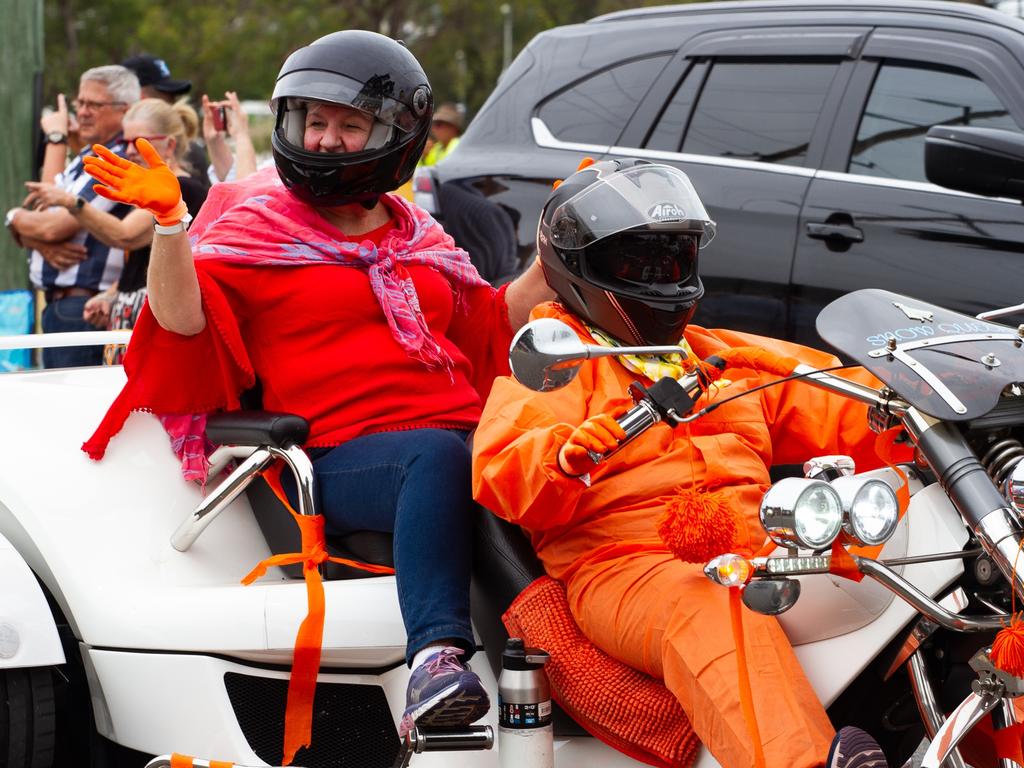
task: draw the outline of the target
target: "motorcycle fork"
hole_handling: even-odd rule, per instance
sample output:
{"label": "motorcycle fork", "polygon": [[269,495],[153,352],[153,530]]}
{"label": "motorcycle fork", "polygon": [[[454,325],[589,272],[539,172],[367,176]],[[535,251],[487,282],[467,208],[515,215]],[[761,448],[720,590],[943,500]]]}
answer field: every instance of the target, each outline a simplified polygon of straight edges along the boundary
{"label": "motorcycle fork", "polygon": [[[995,668],[989,658],[989,648],[978,651],[969,664],[980,675],[972,685],[972,692],[943,722],[920,650],[914,653],[907,664],[916,698],[920,689],[923,697],[918,699],[927,732],[931,731],[936,721],[940,723],[931,737],[931,741],[920,768],[935,768],[965,765],[955,747],[985,715],[992,713],[994,729],[1004,728],[1016,723],[1013,700],[1024,695],[1024,680],[1009,675]],[[1010,759],[1000,759],[998,768],[1016,768],[1017,764]]]}

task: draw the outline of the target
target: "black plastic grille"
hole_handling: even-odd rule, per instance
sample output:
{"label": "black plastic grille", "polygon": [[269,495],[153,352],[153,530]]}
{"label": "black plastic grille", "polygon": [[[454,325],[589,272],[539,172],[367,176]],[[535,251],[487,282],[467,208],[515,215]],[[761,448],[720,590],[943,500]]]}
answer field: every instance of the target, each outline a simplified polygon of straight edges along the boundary
{"label": "black plastic grille", "polygon": [[[336,684],[318,683],[314,697],[311,747],[298,750],[293,764],[307,768],[389,768],[394,764],[400,744],[383,689],[376,685]],[[288,681],[227,672],[225,676],[225,687],[240,727],[251,748],[264,761],[272,765],[280,765],[283,757],[283,733]]]}

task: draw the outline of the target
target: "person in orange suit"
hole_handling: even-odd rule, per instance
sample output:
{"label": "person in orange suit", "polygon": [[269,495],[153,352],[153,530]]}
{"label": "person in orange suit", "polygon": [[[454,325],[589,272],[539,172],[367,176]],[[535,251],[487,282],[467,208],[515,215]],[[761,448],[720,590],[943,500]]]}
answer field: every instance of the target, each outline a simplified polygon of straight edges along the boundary
{"label": "person in orange suit", "polygon": [[[687,325],[704,290],[697,271],[697,250],[713,238],[714,227],[685,173],[667,166],[626,159],[601,161],[584,168],[557,186],[544,206],[538,232],[539,261],[559,301],[538,306],[532,317],[555,317],[569,324],[586,343],[606,345],[680,345],[688,357],[610,356],[587,359],[572,383],[554,392],[535,393],[506,376],[495,381],[474,439],[474,496],[484,507],[525,529],[548,574],[564,583],[571,612],[585,635],[610,655],[663,681],[681,704],[699,738],[725,768],[750,768],[761,760],[769,768],[877,768],[888,765],[879,746],[862,730],[846,727],[837,736],[776,619],[743,609],[742,627],[761,744],[757,750],[744,721],[727,590],[706,579],[700,563],[682,562],[659,535],[659,521],[685,493],[712,498],[735,519],[731,551],[753,553],[766,538],[758,520],[759,499],[770,484],[769,465],[801,462],[813,455],[845,453],[863,469],[879,465],[864,406],[798,382],[787,382],[732,401],[687,426],[656,425],[598,465],[587,454],[612,450],[626,435],[613,418],[630,406],[628,384],[692,371],[695,362],[734,347],[754,346],[822,368],[839,364],[834,357],[815,350],[747,334]],[[741,366],[727,368],[707,397],[722,399],[779,377]]]}

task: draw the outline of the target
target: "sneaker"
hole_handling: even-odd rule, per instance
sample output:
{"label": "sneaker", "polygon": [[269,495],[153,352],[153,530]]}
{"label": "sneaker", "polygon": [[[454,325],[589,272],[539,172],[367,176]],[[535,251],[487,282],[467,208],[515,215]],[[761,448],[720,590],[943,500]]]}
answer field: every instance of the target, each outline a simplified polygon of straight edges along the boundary
{"label": "sneaker", "polygon": [[841,729],[836,735],[832,743],[826,763],[826,768],[890,768],[887,760],[882,750],[876,741],[864,731],[858,728],[849,726]]}
{"label": "sneaker", "polygon": [[465,726],[484,716],[489,708],[489,697],[478,676],[456,658],[464,653],[460,648],[447,647],[431,656],[412,672],[407,689],[407,705],[399,726],[399,737],[404,738],[414,727],[448,729]]}

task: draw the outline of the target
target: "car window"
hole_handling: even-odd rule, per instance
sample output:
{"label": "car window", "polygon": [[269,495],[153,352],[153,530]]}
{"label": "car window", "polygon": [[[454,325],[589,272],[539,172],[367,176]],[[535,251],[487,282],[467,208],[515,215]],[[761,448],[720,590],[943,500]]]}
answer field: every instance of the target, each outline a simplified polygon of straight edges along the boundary
{"label": "car window", "polygon": [[676,152],[680,151],[685,124],[695,100],[702,81],[703,67],[691,67],[676,88],[653,128],[645,146],[649,149]]}
{"label": "car window", "polygon": [[597,144],[612,144],[616,141],[640,100],[668,61],[670,55],[666,54],[627,62],[594,74],[549,98],[539,109],[538,116],[558,140]]}
{"label": "car window", "polygon": [[714,63],[704,85],[682,145],[682,152],[803,166],[811,137],[823,103],[839,66],[839,61],[782,62],[781,61],[719,61]]}
{"label": "car window", "polygon": [[1020,130],[1006,108],[982,81],[966,71],[954,68],[885,62],[880,67],[857,132],[848,167],[850,173],[914,181],[927,181],[924,166],[925,134],[934,125],[974,126]]}

